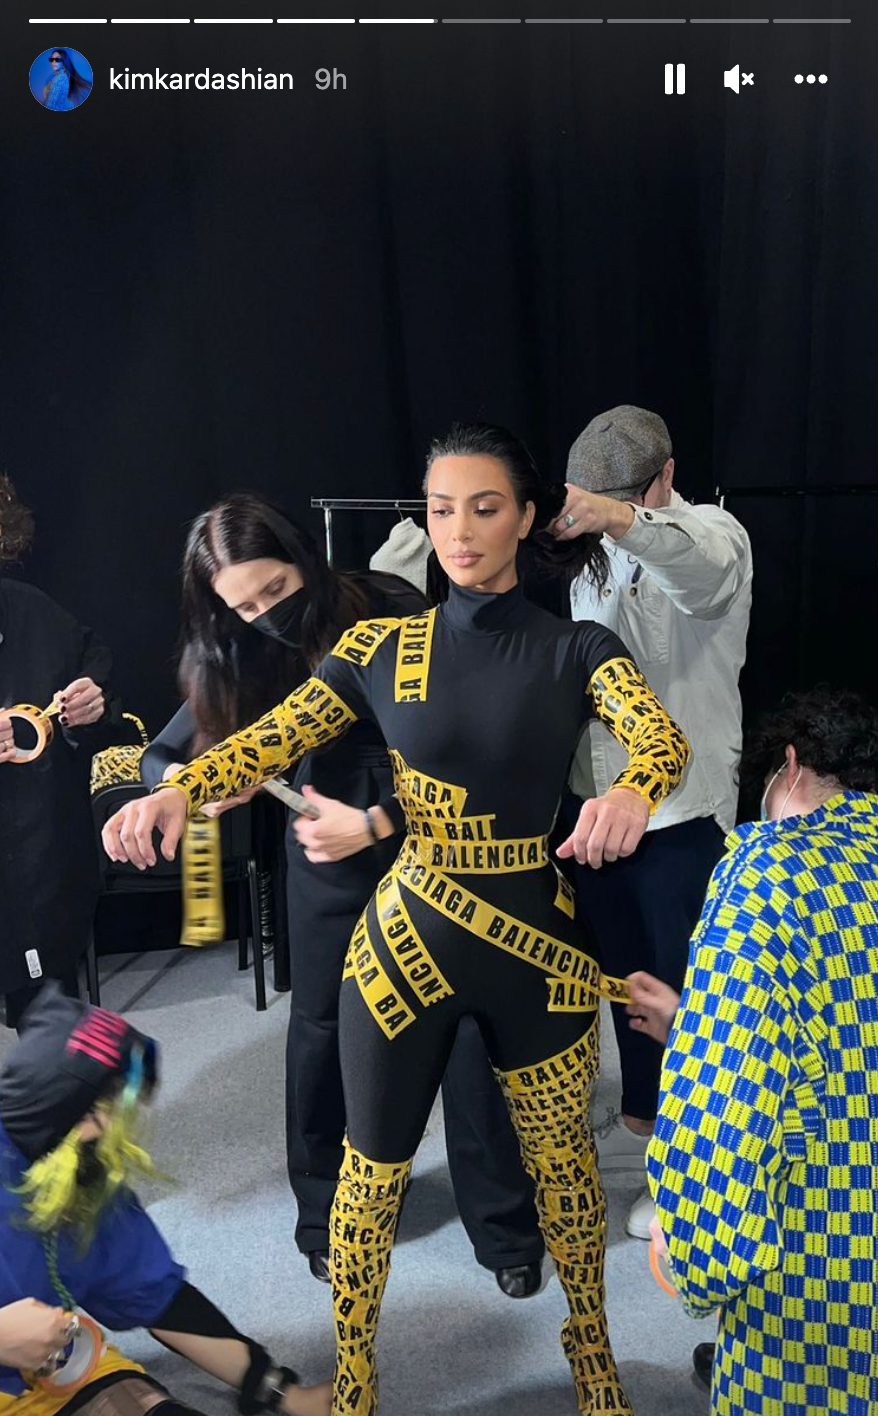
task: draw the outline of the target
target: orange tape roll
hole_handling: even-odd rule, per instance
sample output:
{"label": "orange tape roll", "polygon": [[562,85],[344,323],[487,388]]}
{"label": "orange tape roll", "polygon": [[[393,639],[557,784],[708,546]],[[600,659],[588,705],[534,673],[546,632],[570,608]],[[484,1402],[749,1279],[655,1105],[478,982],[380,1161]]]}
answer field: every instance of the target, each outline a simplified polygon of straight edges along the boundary
{"label": "orange tape roll", "polygon": [[16,748],[16,755],[11,759],[12,763],[26,763],[34,761],[39,758],[51,742],[54,734],[53,726],[49,714],[58,711],[54,704],[48,709],[42,710],[33,705],[19,704],[2,711],[11,719],[26,723],[35,736],[36,740],[32,748]]}
{"label": "orange tape roll", "polygon": [[650,1240],[649,1257],[651,1271],[655,1280],[665,1293],[674,1298],[679,1298],[679,1293],[672,1280],[671,1271],[666,1254],[659,1254],[654,1240]]}
{"label": "orange tape roll", "polygon": [[37,1384],[41,1389],[59,1394],[73,1393],[92,1379],[101,1359],[104,1348],[104,1335],[97,1323],[85,1314],[78,1313],[73,1316],[77,1325],[71,1341],[69,1354],[53,1374],[36,1378]]}

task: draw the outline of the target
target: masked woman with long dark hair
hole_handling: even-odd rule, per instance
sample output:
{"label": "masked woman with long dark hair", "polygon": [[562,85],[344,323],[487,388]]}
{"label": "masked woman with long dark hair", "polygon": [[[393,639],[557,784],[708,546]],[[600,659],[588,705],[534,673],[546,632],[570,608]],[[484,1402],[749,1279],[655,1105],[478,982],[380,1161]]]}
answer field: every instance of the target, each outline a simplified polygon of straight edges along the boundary
{"label": "masked woman with long dark hair", "polygon": [[51,51],[50,60],[52,76],[43,89],[44,106],[51,110],[70,110],[80,105],[91,92],[94,82],[86,78],[77,71],[66,49],[56,47]]}
{"label": "masked woman with long dark hair", "polygon": [[[629,751],[628,764],[604,796],[584,803],[572,836],[558,849],[594,866],[634,852],[654,808],[679,783],[689,749],[616,636],[591,622],[565,623],[526,601],[519,580],[520,547],[558,516],[561,503],[541,482],[527,449],[503,428],[458,425],[430,448],[426,484],[430,538],[450,582],[447,602],[426,614],[361,623],[344,635],[310,680],[260,721],[189,764],[150,799],[125,806],[104,828],[104,843],[111,857],[146,867],[154,862],[153,830],[160,830],[163,855],[172,858],[189,814],[285,769],[311,747],[365,721],[379,726],[391,751],[397,792],[406,814],[407,836],[352,935],[341,999],[340,1036],[348,1131],[330,1233],[336,1335],[335,1416],[372,1416],[377,1409],[375,1339],[395,1228],[413,1159],[459,1025],[473,1018],[484,1037],[535,1183],[541,1225],[570,1306],[562,1338],[582,1415],[631,1411],[610,1347],[604,1304],[605,1209],[588,1118],[590,1089],[598,1067],[598,997],[626,997],[624,985],[601,977],[569,888],[549,855],[548,843],[574,747],[589,715],[596,714]],[[601,572],[597,539],[584,540],[597,575]]]}
{"label": "masked woman with long dark hair", "polygon": [[[423,612],[427,604],[418,590],[402,578],[378,572],[342,574],[333,571],[308,531],[257,495],[237,494],[224,499],[193,522],[184,554],[180,683],[186,702],[144,755],[141,771],[150,786],[177,772],[186,761],[258,717],[305,680],[345,631],[361,620]],[[356,921],[399,849],[405,816],[396,796],[387,748],[376,725],[356,724],[343,740],[310,752],[300,765],[293,785],[310,796],[321,816],[306,827],[307,847],[287,831],[287,881],[292,983],[292,1001],[287,1053],[287,1144],[289,1177],[298,1205],[296,1241],[316,1278],[328,1279],[329,1216],[342,1158],[345,1114],[338,1049],[338,1004],[345,953]],[[510,1296],[526,1296],[538,1286],[543,1248],[529,1182],[480,1036],[475,1028],[461,1034],[445,1089],[446,1132],[449,1161],[459,1208],[478,1257]]]}

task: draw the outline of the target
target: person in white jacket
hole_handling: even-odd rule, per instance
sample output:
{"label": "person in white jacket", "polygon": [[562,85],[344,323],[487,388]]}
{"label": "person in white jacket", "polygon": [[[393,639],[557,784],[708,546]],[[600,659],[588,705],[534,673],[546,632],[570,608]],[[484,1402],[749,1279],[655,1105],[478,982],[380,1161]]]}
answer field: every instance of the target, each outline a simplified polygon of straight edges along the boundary
{"label": "person in white jacket", "polygon": [[[612,571],[601,593],[581,577],[570,590],[573,618],[595,620],[616,632],[628,647],[647,681],[689,738],[693,753],[681,786],[653,815],[646,835],[634,855],[594,870],[587,865],[576,866],[579,901],[595,932],[605,971],[623,977],[642,969],[680,991],[686,967],[688,940],[701,911],[709,878],[735,820],[742,709],[737,681],[744,661],[751,602],[752,560],[748,534],[735,518],[715,504],[691,505],[673,487],[675,464],[667,426],[657,414],[625,404],[595,417],[572,445],[567,468],[568,498],[552,530],[560,540],[601,533]],[[656,1115],[662,1049],[629,1029],[623,1008],[613,1008],[622,1072],[622,1102],[596,1125],[600,1169],[641,1169]],[[586,728],[572,766],[571,790],[578,799],[601,795],[622,766],[615,742],[599,723]],[[630,1235],[648,1240],[653,1207],[646,1189],[629,1212],[627,1228]]]}

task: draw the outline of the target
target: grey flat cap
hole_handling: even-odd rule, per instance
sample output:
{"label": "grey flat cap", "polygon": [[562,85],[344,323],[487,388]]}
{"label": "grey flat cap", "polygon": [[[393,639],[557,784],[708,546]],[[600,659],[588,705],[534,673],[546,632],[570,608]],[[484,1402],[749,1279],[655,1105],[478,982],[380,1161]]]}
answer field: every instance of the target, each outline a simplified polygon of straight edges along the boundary
{"label": "grey flat cap", "polygon": [[614,497],[623,500],[637,493],[649,479],[659,472],[672,455],[672,445],[666,424],[659,415],[633,405],[621,405],[595,417],[575,441],[569,453],[566,480],[584,490]]}

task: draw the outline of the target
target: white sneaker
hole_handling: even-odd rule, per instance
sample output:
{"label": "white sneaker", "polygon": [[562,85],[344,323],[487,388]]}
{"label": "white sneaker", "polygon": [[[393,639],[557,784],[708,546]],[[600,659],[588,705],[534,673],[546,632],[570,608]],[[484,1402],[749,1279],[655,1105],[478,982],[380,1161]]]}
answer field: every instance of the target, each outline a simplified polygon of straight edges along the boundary
{"label": "white sneaker", "polygon": [[648,1190],[644,1190],[638,1197],[629,1211],[625,1226],[627,1234],[631,1237],[647,1241],[651,1240],[650,1225],[656,1215],[655,1205]]}
{"label": "white sneaker", "polygon": [[601,1172],[613,1170],[636,1170],[645,1168],[645,1153],[650,1137],[637,1135],[625,1124],[620,1113],[615,1108],[609,1107],[603,1120],[595,1124],[593,1128],[597,1149],[599,1168]]}

